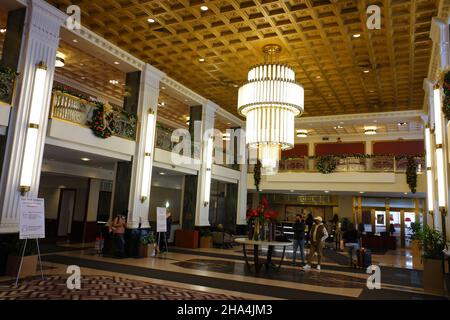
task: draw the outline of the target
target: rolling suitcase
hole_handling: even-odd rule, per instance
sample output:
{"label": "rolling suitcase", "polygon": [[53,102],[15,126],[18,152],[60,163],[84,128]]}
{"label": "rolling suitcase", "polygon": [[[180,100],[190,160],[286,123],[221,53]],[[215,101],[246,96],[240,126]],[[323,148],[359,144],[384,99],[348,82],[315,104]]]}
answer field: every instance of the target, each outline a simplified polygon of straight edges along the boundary
{"label": "rolling suitcase", "polygon": [[362,248],[357,250],[357,265],[358,267],[366,269],[368,267],[372,264],[372,260],[371,251],[368,249]]}

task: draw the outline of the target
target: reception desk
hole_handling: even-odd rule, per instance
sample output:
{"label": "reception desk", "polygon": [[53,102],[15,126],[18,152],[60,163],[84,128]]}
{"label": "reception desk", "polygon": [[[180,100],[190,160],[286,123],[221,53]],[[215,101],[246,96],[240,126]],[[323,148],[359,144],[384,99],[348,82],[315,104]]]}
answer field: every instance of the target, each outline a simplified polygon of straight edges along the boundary
{"label": "reception desk", "polygon": [[361,237],[362,242],[362,246],[373,250],[395,250],[396,248],[396,237],[388,235],[363,234]]}

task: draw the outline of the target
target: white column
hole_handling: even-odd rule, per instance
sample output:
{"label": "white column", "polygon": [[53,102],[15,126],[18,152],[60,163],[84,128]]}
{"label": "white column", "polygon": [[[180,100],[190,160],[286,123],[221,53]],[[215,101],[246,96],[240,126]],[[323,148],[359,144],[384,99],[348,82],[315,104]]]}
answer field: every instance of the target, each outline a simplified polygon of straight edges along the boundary
{"label": "white column", "polygon": [[450,18],[447,18],[447,21],[436,17],[432,18],[432,24],[431,28],[430,37],[434,43],[438,45],[439,51],[439,70],[446,70],[448,65],[450,64],[449,45],[449,28]]}
{"label": "white column", "polygon": [[207,130],[213,129],[214,127],[215,112],[218,107],[216,104],[208,100],[207,103],[202,106],[201,143],[201,154],[202,156],[200,169],[198,175],[197,196],[196,205],[195,226],[209,226],[209,199],[204,199],[204,196],[207,185],[206,181],[207,177],[206,171],[207,171],[206,161],[207,155],[207,145],[208,141],[205,139],[204,134]]}
{"label": "white column", "polygon": [[[135,154],[133,158],[131,182],[130,185],[129,211],[127,221],[127,228],[137,228],[140,222],[142,228],[149,228],[149,204],[151,200],[150,195],[150,188],[148,188],[146,199],[142,199],[141,193],[143,180],[144,162],[147,130],[150,130],[154,145],[155,139],[156,117],[159,93],[159,86],[160,80],[166,75],[150,65],[147,64],[141,74],[141,80],[139,92],[138,114],[139,124],[137,133]],[[152,168],[153,158],[154,153],[152,149],[150,156],[149,183],[151,187]],[[153,112],[155,120],[149,128],[147,122],[149,112]]]}
{"label": "white column", "polygon": [[368,154],[372,154],[373,152],[373,148],[372,141],[370,140],[366,140],[365,143],[365,153]]}
{"label": "white column", "polygon": [[39,127],[30,189],[27,195],[29,197],[37,197],[40,179],[43,153],[47,128],[56,54],[59,42],[59,36],[60,28],[67,16],[49,4],[41,0],[29,0],[27,10],[27,14],[19,66],[19,77],[16,90],[16,98],[14,102],[15,107],[11,109],[11,115],[4,161],[0,186],[0,233],[9,233],[18,232],[19,213],[18,208],[20,196],[19,188],[22,163],[24,152],[34,80],[37,64],[43,62],[47,67],[44,86],[42,110],[39,122]]}

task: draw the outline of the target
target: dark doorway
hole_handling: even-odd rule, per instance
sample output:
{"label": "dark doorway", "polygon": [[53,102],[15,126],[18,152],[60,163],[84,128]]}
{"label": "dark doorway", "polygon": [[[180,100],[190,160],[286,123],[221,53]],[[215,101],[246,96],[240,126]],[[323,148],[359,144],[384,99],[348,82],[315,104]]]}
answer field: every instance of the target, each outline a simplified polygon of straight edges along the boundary
{"label": "dark doorway", "polygon": [[109,220],[110,212],[111,200],[112,192],[108,191],[100,191],[99,193],[99,197],[97,213],[97,221],[105,222]]}
{"label": "dark doorway", "polygon": [[75,211],[76,195],[76,189],[61,189],[60,194],[58,210],[58,234],[57,232],[58,237],[66,237],[70,233],[71,229],[72,222],[74,215]]}

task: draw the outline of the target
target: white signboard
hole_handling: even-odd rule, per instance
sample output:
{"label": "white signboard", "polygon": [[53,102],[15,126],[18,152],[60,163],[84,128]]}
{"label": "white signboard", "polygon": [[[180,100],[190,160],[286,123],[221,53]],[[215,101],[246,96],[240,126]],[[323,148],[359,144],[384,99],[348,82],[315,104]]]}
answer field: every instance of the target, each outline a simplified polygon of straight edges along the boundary
{"label": "white signboard", "polygon": [[30,239],[45,238],[45,221],[44,198],[37,198],[31,199],[25,198],[21,198],[19,207],[20,213],[20,228],[19,235],[20,239]]}
{"label": "white signboard", "polygon": [[167,227],[166,212],[166,208],[164,207],[157,207],[156,217],[157,219],[157,232],[167,232]]}

